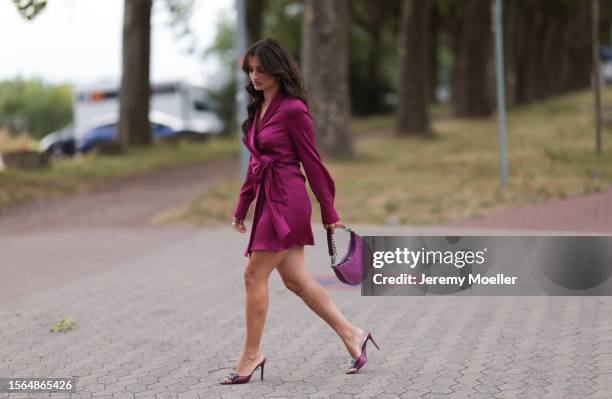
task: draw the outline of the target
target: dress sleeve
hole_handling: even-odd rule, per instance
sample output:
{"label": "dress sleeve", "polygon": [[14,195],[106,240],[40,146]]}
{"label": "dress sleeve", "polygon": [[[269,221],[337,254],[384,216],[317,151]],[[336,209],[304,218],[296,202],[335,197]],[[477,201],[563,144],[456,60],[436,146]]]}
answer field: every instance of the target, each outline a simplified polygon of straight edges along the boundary
{"label": "dress sleeve", "polygon": [[320,206],[322,220],[323,224],[331,224],[341,220],[334,207],[335,189],[334,182],[330,174],[322,162],[321,158],[316,148],[314,136],[314,131],[312,119],[305,104],[302,103],[292,111],[290,121],[290,136],[306,174],[310,186]]}
{"label": "dress sleeve", "polygon": [[238,200],[234,212],[234,216],[239,219],[245,219],[249,207],[255,196],[255,191],[252,185],[252,154],[250,154],[249,161],[247,171],[245,178],[240,190]]}

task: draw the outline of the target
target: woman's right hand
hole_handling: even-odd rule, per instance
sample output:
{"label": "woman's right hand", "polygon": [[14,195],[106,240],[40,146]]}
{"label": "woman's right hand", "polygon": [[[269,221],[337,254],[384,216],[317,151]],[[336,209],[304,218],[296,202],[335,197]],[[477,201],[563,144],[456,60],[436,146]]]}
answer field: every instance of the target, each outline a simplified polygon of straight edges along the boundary
{"label": "woman's right hand", "polygon": [[235,217],[233,217],[233,219],[232,224],[235,230],[241,233],[245,233],[247,230],[246,225],[245,227],[244,221],[243,219],[239,219]]}

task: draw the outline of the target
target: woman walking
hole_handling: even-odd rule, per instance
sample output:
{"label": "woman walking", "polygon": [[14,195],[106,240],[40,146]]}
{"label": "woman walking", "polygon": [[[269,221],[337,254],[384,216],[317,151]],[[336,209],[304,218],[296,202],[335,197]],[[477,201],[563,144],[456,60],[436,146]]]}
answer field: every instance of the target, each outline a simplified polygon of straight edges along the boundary
{"label": "woman walking", "polygon": [[235,369],[220,383],[225,384],[247,383],[256,368],[261,368],[261,379],[264,371],[265,358],[259,349],[268,307],[268,278],[275,267],[286,287],[300,297],[311,309],[331,326],[341,339],[352,359],[346,373],[354,373],[366,364],[366,345],[368,340],[373,340],[371,334],[348,322],[331,300],[324,288],[307,273],[304,255],[304,245],[314,245],[311,223],[311,205],[305,186],[306,179],[299,169],[301,163],[313,192],[320,206],[323,225],[333,232],[342,223],[334,206],[335,187],[333,179],[323,164],[315,146],[313,125],[307,106],[303,80],[297,64],[280,44],[272,39],[264,39],[252,45],[244,56],[242,68],[250,79],[246,89],[250,96],[247,119],[242,124],[243,142],[251,154],[246,178],[240,190],[232,224],[237,231],[243,233],[247,231],[244,220],[251,202],[256,200],[250,237],[244,255],[248,258],[244,274],[246,297],[246,334],[242,351]]}

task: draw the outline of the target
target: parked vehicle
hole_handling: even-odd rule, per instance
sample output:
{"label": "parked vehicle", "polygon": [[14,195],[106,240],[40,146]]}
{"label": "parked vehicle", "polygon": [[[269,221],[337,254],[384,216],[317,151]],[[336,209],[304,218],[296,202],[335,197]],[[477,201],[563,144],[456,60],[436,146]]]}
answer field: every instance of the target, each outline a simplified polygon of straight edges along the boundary
{"label": "parked vehicle", "polygon": [[76,152],[74,134],[74,128],[71,124],[62,129],[48,134],[41,139],[39,143],[39,147],[40,151],[49,153],[53,157],[72,156]]}
{"label": "parked vehicle", "polygon": [[[187,134],[198,135],[205,135],[218,134],[224,131],[225,127],[223,122],[215,111],[215,107],[207,93],[205,86],[179,81],[154,84],[151,87],[150,108],[149,119],[151,123],[151,132],[154,137],[158,137]],[[107,86],[92,86],[85,88],[78,88],[73,91],[74,125],[74,135],[76,150],[85,152],[95,147],[98,143],[118,139],[117,128],[119,105],[119,88]]]}
{"label": "parked vehicle", "polygon": [[[107,115],[100,118],[95,118],[85,129],[85,133],[78,144],[78,150],[82,152],[86,152],[92,149],[97,145],[103,142],[113,141],[118,139],[117,129],[118,119],[117,115]],[[164,115],[152,110],[149,114],[150,127],[153,138],[157,138],[182,135],[186,134],[189,132],[174,128],[165,120]],[[202,133],[190,132],[193,134],[203,135]]]}

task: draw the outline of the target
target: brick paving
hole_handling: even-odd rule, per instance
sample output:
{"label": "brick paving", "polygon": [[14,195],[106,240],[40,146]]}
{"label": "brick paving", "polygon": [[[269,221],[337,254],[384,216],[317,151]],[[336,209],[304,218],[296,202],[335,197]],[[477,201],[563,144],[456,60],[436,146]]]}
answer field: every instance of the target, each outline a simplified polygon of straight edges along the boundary
{"label": "brick paving", "polygon": [[488,213],[482,216],[451,222],[446,226],[461,227],[476,227],[487,228],[553,230],[584,231],[606,233],[612,233],[612,186],[595,194],[571,196],[564,199],[551,199],[539,204],[501,208]]}
{"label": "brick paving", "polygon": [[[361,297],[356,289],[337,289],[331,279],[322,227],[315,226],[316,247],[305,247],[309,271],[327,285],[330,295],[349,320],[372,332],[381,350],[368,346],[369,362],[356,376],[342,373],[350,358],[334,332],[282,284],[276,272],[270,279],[270,306],[261,349],[267,359],[264,379],[237,386],[220,386],[218,382],[235,364],[243,337],[243,305],[242,270],[247,259],[241,255],[248,238],[225,226],[206,229],[183,226],[158,227],[126,225],[85,227],[72,225],[0,233],[1,272],[0,287],[0,377],[78,377],[77,394],[0,394],[0,398],[485,398],[610,398],[612,378],[612,301],[607,297],[459,297],[430,296],[400,297]],[[510,228],[547,230],[610,231],[609,214],[609,191],[596,198],[570,199],[568,208],[549,213],[549,222],[542,218],[548,208],[563,207],[554,203],[518,210],[504,216],[514,223],[522,217],[526,224],[515,223]],[[460,222],[444,229],[440,227],[418,229],[399,226],[352,226],[368,235],[462,234]],[[50,333],[50,326],[66,316],[72,316],[79,328],[65,333]],[[470,233],[481,234],[505,227],[496,213]],[[593,204],[602,205],[591,225],[570,225]],[[539,215],[539,225],[526,215]]]}
{"label": "brick paving", "polygon": [[[483,301],[481,297],[361,297],[358,290],[328,290],[334,301],[352,322],[372,331],[382,350],[369,346],[369,362],[356,376],[342,373],[349,359],[339,338],[302,301],[285,288],[275,272],[270,280],[270,307],[261,349],[267,358],[265,379],[240,386],[222,386],[217,383],[234,365],[243,339],[243,315],[242,269],[246,260],[239,249],[246,245],[246,237],[224,227],[206,230],[175,228],[162,229],[174,239],[162,246],[158,242],[159,228],[138,230],[144,245],[151,241],[149,251],[137,251],[123,261],[112,258],[113,266],[94,274],[84,275],[49,289],[35,291],[4,299],[0,308],[0,343],[0,377],[79,377],[76,395],[34,394],[30,397],[78,398],[283,398],[609,398],[612,385],[612,301],[605,297],[490,297]],[[306,247],[309,272],[319,276],[329,275],[322,228],[316,230],[317,247]],[[120,245],[128,232],[81,232],[77,235],[92,245]],[[70,314],[79,328],[65,333],[49,333],[52,324]],[[54,274],[61,262],[50,259],[37,273]],[[377,235],[388,229],[361,227],[361,232]],[[418,234],[416,230],[395,228],[393,233]],[[29,397],[24,394],[0,394],[0,398]],[[6,248],[4,239],[0,247],[3,254]],[[70,255],[57,253],[57,260]],[[36,232],[22,240],[35,239]]]}

